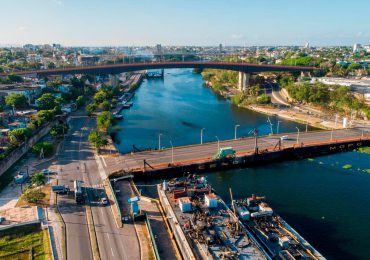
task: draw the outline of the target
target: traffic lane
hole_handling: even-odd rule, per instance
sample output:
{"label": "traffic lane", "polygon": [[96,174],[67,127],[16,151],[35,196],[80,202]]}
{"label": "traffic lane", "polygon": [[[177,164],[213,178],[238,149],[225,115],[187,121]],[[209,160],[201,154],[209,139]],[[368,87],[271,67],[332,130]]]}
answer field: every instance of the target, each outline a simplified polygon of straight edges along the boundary
{"label": "traffic lane", "polygon": [[[140,153],[136,155],[124,155],[124,162],[130,167],[142,167],[144,158],[150,164],[162,163],[171,161],[172,153],[172,149],[168,149],[160,151],[152,152],[144,154]],[[217,143],[209,143],[199,146],[201,145],[182,147],[174,149],[174,160],[179,159],[183,160],[190,159],[213,156],[212,155],[217,152],[218,147]],[[360,131],[356,130],[335,130],[334,132],[326,131],[311,133],[300,133],[299,139],[299,143],[303,142],[317,142],[326,140],[328,141],[332,138],[333,140],[351,137],[360,137]],[[220,142],[220,147],[231,146],[237,151],[252,150],[254,149],[254,139],[240,139],[235,141],[235,140]],[[279,137],[283,135],[273,136],[262,137],[258,139],[258,147],[261,149],[265,149],[269,147],[273,147],[278,144]],[[288,140],[283,140],[282,145],[294,145],[297,141],[297,134],[288,136]]]}

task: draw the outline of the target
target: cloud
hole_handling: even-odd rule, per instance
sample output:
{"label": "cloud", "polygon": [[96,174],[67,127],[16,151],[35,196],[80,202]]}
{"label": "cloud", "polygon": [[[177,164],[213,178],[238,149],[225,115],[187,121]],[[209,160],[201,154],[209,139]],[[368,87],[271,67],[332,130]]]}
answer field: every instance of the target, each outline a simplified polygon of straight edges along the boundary
{"label": "cloud", "polygon": [[24,26],[23,26],[19,26],[18,29],[20,31],[24,31],[28,28]]}
{"label": "cloud", "polygon": [[60,0],[52,0],[52,2],[56,3],[54,4],[62,5],[62,1]]}
{"label": "cloud", "polygon": [[242,39],[244,37],[243,34],[232,34],[231,37],[233,39]]}

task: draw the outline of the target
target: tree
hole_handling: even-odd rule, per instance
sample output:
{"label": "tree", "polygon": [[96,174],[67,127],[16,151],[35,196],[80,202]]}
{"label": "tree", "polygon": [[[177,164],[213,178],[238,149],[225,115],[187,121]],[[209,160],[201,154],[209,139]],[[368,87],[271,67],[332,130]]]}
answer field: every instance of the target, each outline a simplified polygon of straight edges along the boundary
{"label": "tree", "polygon": [[45,182],[45,177],[44,173],[40,172],[39,173],[35,173],[32,177],[31,181],[33,185],[39,186],[43,185]]}
{"label": "tree", "polygon": [[32,135],[32,131],[30,129],[26,128],[18,128],[11,131],[10,131],[9,135],[10,141],[12,144],[17,145],[23,142]]}
{"label": "tree", "polygon": [[53,137],[57,137],[62,136],[62,135],[67,133],[69,128],[68,124],[57,124],[59,125],[55,125],[51,128],[50,133]]}
{"label": "tree", "polygon": [[108,144],[108,140],[101,137],[101,135],[96,131],[91,131],[88,137],[89,142],[94,146],[98,153],[99,153],[101,147],[106,145]]}
{"label": "tree", "polygon": [[40,156],[42,151],[44,153],[42,154],[46,157],[50,156],[53,152],[53,145],[51,143],[44,141],[45,142],[40,142],[36,144],[32,147],[32,152],[37,155]]}
{"label": "tree", "polygon": [[7,80],[10,82],[14,82],[18,83],[23,82],[23,78],[20,76],[13,73],[12,73],[7,76]]}
{"label": "tree", "polygon": [[15,108],[19,108],[23,107],[27,105],[27,100],[25,96],[26,95],[21,94],[13,93],[7,96],[6,95],[5,102],[7,106],[9,106],[13,107],[14,106]]}
{"label": "tree", "polygon": [[113,116],[111,112],[105,111],[98,115],[97,118],[97,125],[99,129],[105,132],[109,129],[108,128],[112,125],[113,121]]}
{"label": "tree", "polygon": [[90,116],[91,116],[93,112],[94,112],[97,106],[95,105],[97,104],[90,104],[86,106],[86,111],[89,117]]}
{"label": "tree", "polygon": [[270,104],[271,102],[271,97],[265,94],[260,95],[257,99],[257,103],[262,104]]}
{"label": "tree", "polygon": [[47,65],[48,70],[49,69],[53,69],[57,67],[56,66],[53,62],[49,62]]}
{"label": "tree", "polygon": [[352,63],[348,66],[347,70],[349,71],[358,70],[356,69],[361,69],[361,64],[357,63]]}
{"label": "tree", "polygon": [[107,97],[107,94],[103,91],[102,90],[98,91],[94,96],[94,99],[95,103],[99,104],[103,102]]}
{"label": "tree", "polygon": [[77,107],[81,107],[85,104],[85,100],[83,96],[78,96],[76,100]]}
{"label": "tree", "polygon": [[102,102],[99,106],[102,110],[107,111],[109,111],[111,107],[111,103],[108,101],[106,100]]}
{"label": "tree", "polygon": [[46,122],[52,120],[54,116],[54,114],[53,110],[40,110],[39,112],[38,110],[37,116],[42,119],[42,122]]}
{"label": "tree", "polygon": [[28,189],[26,190],[24,195],[27,202],[34,203],[36,203],[40,201],[44,198],[45,198],[46,194],[38,189],[36,188],[34,189]]}
{"label": "tree", "polygon": [[50,93],[46,93],[41,96],[41,97],[36,100],[37,105],[40,110],[48,110],[52,109],[57,105],[55,99],[55,97]]}

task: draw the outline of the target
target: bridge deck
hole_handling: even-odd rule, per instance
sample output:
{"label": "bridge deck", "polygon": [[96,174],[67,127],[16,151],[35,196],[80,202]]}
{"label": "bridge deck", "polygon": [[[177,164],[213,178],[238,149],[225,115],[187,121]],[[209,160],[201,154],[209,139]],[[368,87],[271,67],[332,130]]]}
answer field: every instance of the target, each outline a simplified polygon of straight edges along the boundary
{"label": "bridge deck", "polygon": [[[296,142],[297,133],[293,133],[258,137],[258,148],[261,153],[276,150],[275,146],[278,142],[280,137],[284,135],[288,135],[288,140],[282,141],[282,149],[293,147],[304,147],[335,143],[351,140],[370,139],[369,135],[362,136],[362,131],[358,129],[348,129],[344,130],[324,131],[317,131],[304,133],[300,133],[299,144]],[[172,159],[172,148],[159,151],[155,150],[104,158],[106,167],[110,174],[121,172],[143,171],[144,160],[156,169],[160,169],[167,168]],[[217,152],[218,146],[217,141],[208,143],[178,147],[174,148],[173,156],[174,160],[174,165],[178,166],[206,162],[212,160],[213,155]],[[242,138],[235,140],[220,141],[220,147],[233,147],[236,151],[236,156],[248,155],[254,153],[254,137],[250,138]],[[146,169],[151,170],[148,166]]]}

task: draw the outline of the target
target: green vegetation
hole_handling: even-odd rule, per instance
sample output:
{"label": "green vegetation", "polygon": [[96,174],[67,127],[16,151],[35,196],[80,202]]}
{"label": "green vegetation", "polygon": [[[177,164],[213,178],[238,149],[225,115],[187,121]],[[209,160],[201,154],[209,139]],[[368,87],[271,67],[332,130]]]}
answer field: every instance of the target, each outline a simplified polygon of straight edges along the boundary
{"label": "green vegetation", "polygon": [[50,93],[46,93],[36,100],[36,101],[38,108],[38,109],[43,110],[48,110],[52,109],[57,105],[55,96],[54,96]]}
{"label": "green vegetation", "polygon": [[97,125],[98,129],[104,132],[107,132],[110,126],[112,125],[113,121],[113,117],[112,113],[107,111],[103,111],[102,113],[97,116]]}
{"label": "green vegetation", "polygon": [[84,106],[85,102],[85,100],[83,96],[78,96],[76,100],[76,104],[79,109],[81,107]]}
{"label": "green vegetation", "polygon": [[254,104],[266,105],[271,103],[271,97],[267,95],[260,89],[259,85],[254,85],[254,86],[249,87],[247,92],[234,95],[231,99],[232,103],[239,106],[246,106]]}
{"label": "green vegetation", "polygon": [[[33,185],[39,186],[43,185],[45,182],[45,177],[44,173],[40,172],[39,173],[35,173],[32,177],[31,181]],[[44,197],[45,197],[44,195],[41,199]]]}
{"label": "green vegetation", "polygon": [[361,153],[370,154],[370,147],[361,147],[357,150]]}
{"label": "green vegetation", "polygon": [[46,158],[47,157],[51,155],[52,155],[53,151],[53,144],[50,143],[46,141],[45,141],[35,144],[32,148],[32,152],[37,155],[39,156],[43,150],[43,153]]}
{"label": "green vegetation", "polygon": [[22,108],[26,106],[27,104],[27,100],[25,96],[26,95],[21,94],[13,93],[5,97],[5,103],[8,107],[9,106],[17,108]]}
{"label": "green vegetation", "polygon": [[285,87],[292,98],[297,101],[321,106],[335,111],[347,113],[351,111],[363,112],[366,115],[368,115],[370,110],[366,105],[363,99],[357,98],[349,88],[345,86],[333,85],[328,86],[319,82],[312,84],[305,82],[297,84],[288,83]]}
{"label": "green vegetation", "polygon": [[11,144],[16,145],[18,145],[26,140],[26,139],[31,137],[32,133],[32,132],[30,129],[26,128],[18,128],[11,131],[10,131],[9,135]]}
{"label": "green vegetation", "polygon": [[6,81],[9,83],[19,83],[23,82],[23,78],[20,76],[13,73],[12,73],[8,75]]}
{"label": "green vegetation", "polygon": [[352,165],[348,164],[345,165],[341,168],[346,169],[351,169],[352,167]]}
{"label": "green vegetation", "polygon": [[68,124],[59,124],[55,125],[51,128],[50,133],[52,136],[56,138],[56,137],[60,137],[67,133],[69,129],[69,128]]}
{"label": "green vegetation", "polygon": [[105,100],[101,103],[100,102],[99,108],[103,110],[104,111],[109,111],[111,107],[111,103],[109,101]]}
{"label": "green vegetation", "polygon": [[97,105],[93,103],[94,104],[90,104],[86,106],[86,111],[88,116],[92,116],[93,112],[96,110],[97,106]]}
{"label": "green vegetation", "polygon": [[95,131],[91,131],[88,137],[89,142],[94,146],[98,153],[100,153],[99,152],[101,148],[102,147],[108,144],[108,140],[102,137],[99,133],[100,132]]}
{"label": "green vegetation", "polygon": [[0,258],[5,260],[18,259],[32,259],[37,260],[52,259],[51,254],[51,250],[49,244],[47,229],[43,230],[39,227],[36,228],[32,227],[21,228],[14,230],[10,233],[5,234],[0,237]]}

